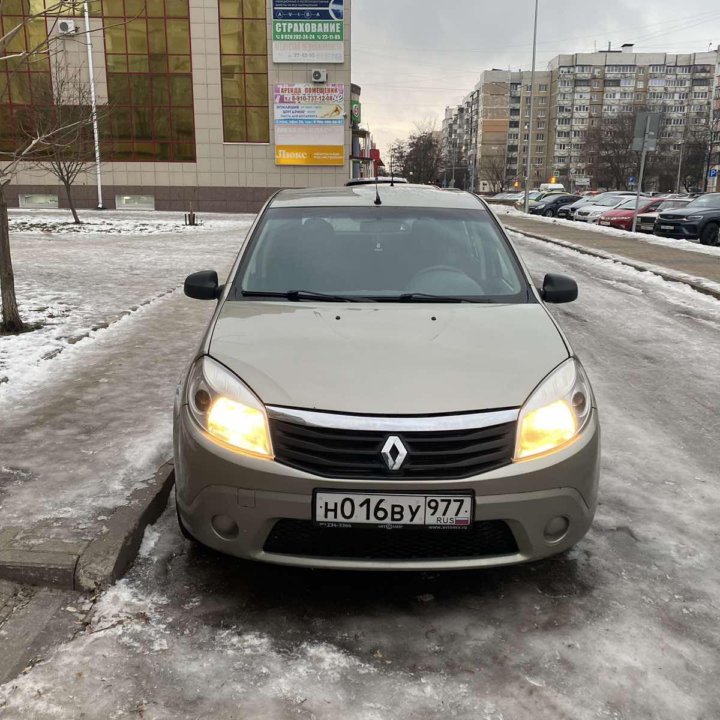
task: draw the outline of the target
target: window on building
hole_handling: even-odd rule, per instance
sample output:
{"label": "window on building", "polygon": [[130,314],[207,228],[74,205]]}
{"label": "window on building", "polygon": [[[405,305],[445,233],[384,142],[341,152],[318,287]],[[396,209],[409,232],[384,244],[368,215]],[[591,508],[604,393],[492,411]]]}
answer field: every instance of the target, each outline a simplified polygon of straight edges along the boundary
{"label": "window on building", "polygon": [[219,0],[220,32],[220,55],[222,79],[222,94],[224,142],[269,143],[269,117],[266,0]]}
{"label": "window on building", "polygon": [[548,85],[546,84],[539,84],[538,88],[539,92],[547,92],[548,90]]}
{"label": "window on building", "polygon": [[666,82],[665,78],[650,78],[648,82],[649,87],[650,86],[663,86],[667,83]]}
{"label": "window on building", "polygon": [[708,95],[708,92],[705,92],[702,91],[698,92],[693,92],[692,95],[693,99],[707,99]]}
{"label": "window on building", "polygon": [[574,107],[574,111],[577,112],[589,112],[589,106],[587,105],[575,105]]}
{"label": "window on building", "polygon": [[104,35],[109,103],[113,110],[106,119],[102,135],[103,157],[107,160],[193,162],[195,158],[194,117],[188,0],[153,0],[147,3],[147,10],[140,13],[131,0],[115,0],[103,2]]}
{"label": "window on building", "polygon": [[544,141],[545,138],[544,133],[536,133],[536,141]]}
{"label": "window on building", "polygon": [[[29,59],[18,59],[0,62],[0,151],[14,152],[22,141],[18,129],[22,126],[24,113],[28,107],[40,107],[46,104],[52,93],[49,59],[45,54]],[[24,26],[6,45],[2,54],[19,54],[41,46],[47,35],[44,18],[29,20],[34,13],[26,2],[9,2],[2,5],[3,16],[0,20],[0,38],[11,32],[18,26]]]}
{"label": "window on building", "polygon": [[654,65],[650,65],[650,72],[653,73],[664,73],[665,71],[665,65],[660,65],[656,64]]}

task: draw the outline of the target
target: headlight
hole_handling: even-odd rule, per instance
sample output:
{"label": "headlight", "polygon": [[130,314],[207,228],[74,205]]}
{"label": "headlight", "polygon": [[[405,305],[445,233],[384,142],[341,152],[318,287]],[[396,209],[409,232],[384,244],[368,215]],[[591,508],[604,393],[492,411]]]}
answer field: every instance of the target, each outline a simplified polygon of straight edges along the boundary
{"label": "headlight", "polygon": [[683,219],[686,221],[690,221],[695,222],[703,220],[703,216],[699,215],[689,215],[691,216],[687,216]]}
{"label": "headlight", "polygon": [[537,203],[533,206],[537,209],[541,209],[545,207],[546,205],[546,203]]}
{"label": "headlight", "polygon": [[571,443],[578,435],[590,417],[593,401],[592,393],[588,379],[580,363],[575,358],[570,358],[549,374],[530,396],[520,412],[514,460],[522,460],[555,451]]}
{"label": "headlight", "polygon": [[192,416],[210,436],[233,449],[248,455],[265,458],[272,458],[273,454],[265,408],[258,398],[232,373],[219,363],[206,356],[199,359],[191,370],[187,386],[187,403]]}

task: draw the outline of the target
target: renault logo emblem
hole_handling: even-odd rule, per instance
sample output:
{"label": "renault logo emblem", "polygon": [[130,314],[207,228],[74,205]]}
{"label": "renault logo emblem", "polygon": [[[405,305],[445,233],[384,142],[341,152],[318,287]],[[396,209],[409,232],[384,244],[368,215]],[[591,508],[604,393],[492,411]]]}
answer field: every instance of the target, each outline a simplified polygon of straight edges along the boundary
{"label": "renault logo emblem", "polygon": [[389,470],[394,471],[399,470],[403,464],[407,456],[407,450],[399,437],[393,435],[388,437],[381,451],[381,455]]}

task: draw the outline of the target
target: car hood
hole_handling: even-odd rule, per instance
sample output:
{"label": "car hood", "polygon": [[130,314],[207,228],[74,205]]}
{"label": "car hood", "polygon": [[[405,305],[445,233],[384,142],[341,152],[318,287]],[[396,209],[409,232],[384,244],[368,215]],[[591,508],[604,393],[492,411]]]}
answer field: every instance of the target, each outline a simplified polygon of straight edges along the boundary
{"label": "car hood", "polygon": [[633,217],[633,211],[624,209],[621,210],[617,209],[612,209],[602,214],[604,218],[614,218]]}
{"label": "car hood", "polygon": [[673,217],[681,218],[690,215],[720,215],[720,208],[697,208],[686,207],[682,208],[677,208],[661,211],[661,216],[670,218]]}
{"label": "car hood", "polygon": [[210,341],[209,354],[236,373],[266,404],[340,412],[370,414],[434,414],[516,407],[521,406],[538,383],[569,354],[565,342],[543,306],[536,303],[514,305],[353,304],[227,301],[221,309]]}

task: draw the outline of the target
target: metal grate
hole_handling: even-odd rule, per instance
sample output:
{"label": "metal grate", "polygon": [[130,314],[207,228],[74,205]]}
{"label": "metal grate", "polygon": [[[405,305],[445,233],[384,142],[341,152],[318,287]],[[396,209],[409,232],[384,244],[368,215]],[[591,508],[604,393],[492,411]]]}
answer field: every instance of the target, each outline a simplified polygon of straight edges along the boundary
{"label": "metal grate", "polygon": [[[311,426],[271,419],[270,426],[276,461],[323,477],[342,478],[448,479],[467,477],[509,464],[512,458],[514,448],[516,421],[483,428],[442,431],[389,433],[384,431],[346,430]],[[406,447],[407,456],[400,470],[390,471],[381,455],[382,448],[390,435],[397,435]]]}
{"label": "metal grate", "polygon": [[308,520],[282,519],[276,522],[264,545],[265,552],[278,554],[320,558],[351,559],[417,560],[439,558],[470,558],[514,554],[518,549],[514,536],[506,523],[499,520],[475,522],[470,528],[462,530],[456,529],[401,528],[393,530],[373,527],[329,528],[319,526]]}

